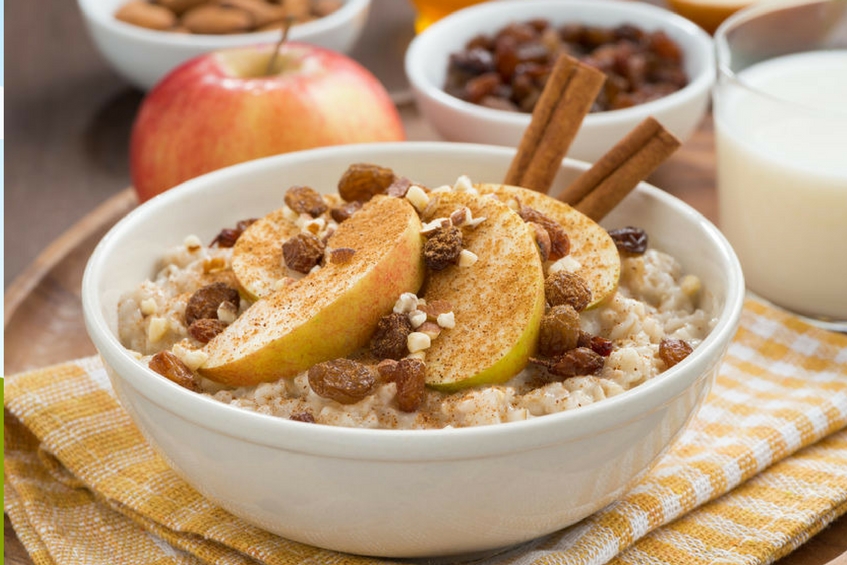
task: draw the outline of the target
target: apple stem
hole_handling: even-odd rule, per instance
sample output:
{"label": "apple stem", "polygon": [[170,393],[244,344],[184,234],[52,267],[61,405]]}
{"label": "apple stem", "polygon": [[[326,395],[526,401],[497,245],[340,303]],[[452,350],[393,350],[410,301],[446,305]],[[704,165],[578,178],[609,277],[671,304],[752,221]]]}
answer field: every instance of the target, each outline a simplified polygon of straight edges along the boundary
{"label": "apple stem", "polygon": [[291,16],[285,17],[281,38],[277,43],[267,66],[265,74],[266,75],[276,74],[273,71],[277,59],[279,54],[279,50],[283,44],[287,41],[288,33],[295,19]]}

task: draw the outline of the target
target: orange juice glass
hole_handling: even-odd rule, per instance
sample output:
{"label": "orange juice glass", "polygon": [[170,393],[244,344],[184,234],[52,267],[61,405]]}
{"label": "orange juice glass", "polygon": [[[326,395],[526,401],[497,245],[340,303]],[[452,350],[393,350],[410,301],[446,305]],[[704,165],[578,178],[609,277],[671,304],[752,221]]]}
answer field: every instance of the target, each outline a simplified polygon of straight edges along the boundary
{"label": "orange juice glass", "polygon": [[419,33],[431,24],[445,16],[455,11],[468,6],[484,2],[485,0],[411,0],[414,5],[417,12],[417,16],[415,22],[415,30]]}

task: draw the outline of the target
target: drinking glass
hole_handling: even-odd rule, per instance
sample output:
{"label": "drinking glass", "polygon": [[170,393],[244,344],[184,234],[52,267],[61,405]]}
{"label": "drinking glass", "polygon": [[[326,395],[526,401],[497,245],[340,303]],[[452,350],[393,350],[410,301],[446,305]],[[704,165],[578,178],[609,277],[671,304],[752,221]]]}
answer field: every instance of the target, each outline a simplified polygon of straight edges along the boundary
{"label": "drinking glass", "polygon": [[718,75],[712,98],[716,140],[719,225],[739,256],[749,290],[769,301],[833,330],[847,331],[847,0],[797,0],[754,4],[727,19],[714,34]]}

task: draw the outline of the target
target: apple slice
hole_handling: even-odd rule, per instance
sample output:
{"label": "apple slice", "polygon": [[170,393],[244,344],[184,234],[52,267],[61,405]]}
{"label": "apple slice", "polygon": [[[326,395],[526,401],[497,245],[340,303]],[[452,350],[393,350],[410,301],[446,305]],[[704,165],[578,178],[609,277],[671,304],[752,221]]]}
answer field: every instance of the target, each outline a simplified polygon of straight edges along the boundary
{"label": "apple slice", "polygon": [[[285,267],[282,256],[282,243],[302,231],[296,220],[297,215],[286,206],[272,212],[252,223],[237,239],[232,254],[232,269],[240,285],[249,298],[254,301],[271,293],[277,286],[278,280],[292,276],[291,272]],[[334,206],[341,202],[337,195],[322,195],[328,206]],[[301,274],[294,278],[301,278]]]}
{"label": "apple slice", "polygon": [[427,210],[426,220],[450,216],[452,212],[465,207],[470,208],[473,218],[486,218],[475,227],[463,227],[463,247],[478,257],[476,262],[466,267],[455,265],[430,274],[423,297],[428,301],[447,300],[452,306],[456,322],[455,327],[441,332],[426,352],[426,384],[439,390],[450,391],[481,384],[492,384],[507,381],[523,369],[534,352],[545,304],[542,265],[533,234],[528,225],[507,205],[493,198],[465,192],[437,193]]}
{"label": "apple slice", "polygon": [[570,253],[563,261],[564,268],[581,276],[592,291],[592,299],[586,308],[595,307],[616,291],[620,276],[620,256],[616,246],[608,232],[598,224],[567,204],[540,192],[516,186],[493,184],[481,184],[476,187],[482,194],[494,194],[503,201],[517,200],[522,204],[538,211],[560,224],[567,233],[570,241]]}
{"label": "apple slice", "polygon": [[328,248],[350,248],[356,251],[348,261],[340,263],[325,261],[321,268],[256,302],[234,322],[207,344],[208,361],[199,369],[200,374],[214,381],[234,386],[249,385],[295,375],[320,362],[349,355],[367,343],[380,318],[391,310],[399,295],[405,292],[418,292],[423,279],[421,223],[415,209],[404,199],[377,195],[352,217],[341,223],[328,242]]}

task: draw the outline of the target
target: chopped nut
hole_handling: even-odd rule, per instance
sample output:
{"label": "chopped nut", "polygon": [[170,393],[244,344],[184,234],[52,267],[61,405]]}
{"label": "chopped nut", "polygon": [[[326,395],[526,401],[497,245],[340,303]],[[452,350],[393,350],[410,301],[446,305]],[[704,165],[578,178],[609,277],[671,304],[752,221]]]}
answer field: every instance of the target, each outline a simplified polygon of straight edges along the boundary
{"label": "chopped nut", "polygon": [[290,420],[308,423],[314,423],[316,422],[315,418],[311,412],[302,412],[293,414],[289,418]]}
{"label": "chopped nut", "polygon": [[441,228],[435,231],[427,240],[424,245],[424,259],[426,266],[432,270],[437,271],[445,269],[449,266],[457,263],[461,254],[463,241],[461,231],[455,227],[451,226],[446,228]]}
{"label": "chopped nut", "polygon": [[394,370],[394,381],[396,385],[396,397],[400,410],[406,412],[413,412],[417,410],[423,402],[425,395],[425,365],[421,360],[412,358],[407,358],[399,361]]}
{"label": "chopped nut", "polygon": [[[322,218],[312,218],[307,215],[301,215],[300,219],[297,223],[301,229],[302,232],[318,235],[326,227],[326,221]],[[307,219],[304,222],[303,219]]]}
{"label": "chopped nut", "polygon": [[166,318],[160,317],[151,317],[147,329],[147,338],[150,343],[155,343],[161,340],[166,334],[169,326]]}
{"label": "chopped nut", "polygon": [[284,242],[282,248],[282,254],[285,265],[290,269],[302,273],[307,273],[322,260],[325,244],[313,234],[302,232]]}
{"label": "chopped nut", "polygon": [[191,371],[195,371],[200,367],[208,360],[208,354],[201,349],[192,349],[185,346],[180,343],[176,343],[172,349],[172,351]]}
{"label": "chopped nut", "polygon": [[422,187],[417,185],[413,185],[408,188],[405,197],[415,208],[419,212],[423,212],[429,203],[429,197]]}
{"label": "chopped nut", "polygon": [[431,321],[435,321],[439,315],[452,312],[452,306],[450,302],[446,300],[433,300],[432,302],[425,304],[420,307],[427,315],[427,320]]}
{"label": "chopped nut", "polygon": [[154,355],[150,360],[148,364],[149,368],[180,386],[195,392],[200,392],[200,388],[195,376],[181,360],[175,355],[168,351],[162,351]]}
{"label": "chopped nut", "polygon": [[463,206],[452,213],[449,218],[453,225],[460,226],[468,222],[472,219],[472,214],[471,210],[467,206]]}
{"label": "chopped nut", "polygon": [[437,323],[427,321],[416,328],[417,331],[425,334],[430,337],[430,340],[434,340],[440,335],[441,331],[441,327]]}
{"label": "chopped nut", "polygon": [[185,312],[185,323],[190,326],[197,319],[209,318],[216,319],[218,315],[218,309],[223,302],[230,302],[237,310],[240,304],[240,296],[237,289],[233,288],[222,282],[214,282],[199,289],[189,298]]}
{"label": "chopped nut", "polygon": [[393,308],[393,312],[398,313],[410,313],[418,308],[419,300],[415,294],[410,292],[402,293],[396,302]]}
{"label": "chopped nut", "polygon": [[346,247],[342,248],[336,248],[331,250],[329,254],[329,259],[330,263],[337,264],[343,264],[347,263],[351,261],[356,251],[351,248]]}
{"label": "chopped nut", "polygon": [[222,257],[209,257],[204,260],[203,265],[203,272],[208,274],[223,271],[226,267],[226,260]]}
{"label": "chopped nut", "polygon": [[426,322],[428,318],[426,312],[420,310],[416,310],[408,313],[408,318],[410,322],[412,327],[416,329]]}
{"label": "chopped nut", "polygon": [[660,342],[658,354],[661,359],[665,364],[667,369],[672,367],[680,362],[693,352],[693,348],[689,344],[682,340],[670,338],[665,338]]}
{"label": "chopped nut", "polygon": [[222,321],[218,319],[204,318],[196,320],[189,326],[188,331],[189,335],[201,343],[207,343],[226,329],[226,324]]}
{"label": "chopped nut", "polygon": [[142,300],[139,306],[140,307],[140,311],[144,316],[148,316],[156,313],[158,308],[156,301],[152,298],[147,298]]}
{"label": "chopped nut", "polygon": [[374,195],[384,193],[396,178],[394,173],[391,169],[367,163],[351,164],[339,180],[338,189],[339,195],[346,201],[359,201],[364,202],[370,200]]}
{"label": "chopped nut", "polygon": [[340,205],[331,209],[330,214],[331,218],[338,223],[341,223],[352,216],[356,212],[361,209],[362,203],[358,201],[352,201]]}
{"label": "chopped nut", "polygon": [[386,190],[386,193],[390,196],[399,198],[403,198],[412,184],[411,180],[405,177],[396,177],[394,181]]}
{"label": "chopped nut", "polygon": [[461,267],[469,267],[475,264],[478,260],[478,256],[474,253],[466,249],[462,249],[459,255],[458,266]]}
{"label": "chopped nut", "polygon": [[680,288],[685,295],[690,296],[694,296],[698,294],[702,285],[699,277],[691,274],[686,274],[680,281]]}
{"label": "chopped nut", "polygon": [[225,324],[230,324],[235,321],[238,315],[238,307],[230,301],[224,301],[219,306],[217,310],[217,318]]}
{"label": "chopped nut", "polygon": [[476,193],[478,192],[471,181],[471,179],[466,175],[460,175],[455,182],[453,186],[453,190],[457,192],[463,192]]}
{"label": "chopped nut", "polygon": [[527,222],[531,222],[539,224],[547,231],[550,238],[551,244],[549,259],[554,261],[559,259],[568,255],[570,250],[570,242],[567,234],[559,223],[536,210],[527,206],[521,205],[518,211],[519,215]]}
{"label": "chopped nut", "polygon": [[418,331],[408,334],[407,341],[407,348],[410,353],[415,353],[427,349],[431,346],[431,340],[430,336],[422,332],[416,332]]}
{"label": "chopped nut", "polygon": [[541,355],[552,357],[563,354],[567,351],[577,347],[580,333],[579,315],[573,307],[567,304],[554,306],[544,315],[541,322],[538,343],[538,350]]}
{"label": "chopped nut", "polygon": [[204,246],[198,236],[192,234],[186,237],[184,241],[184,245],[189,252],[193,253],[201,249]]}
{"label": "chopped nut", "polygon": [[370,351],[376,357],[382,359],[400,359],[408,353],[407,343],[408,337],[413,329],[409,316],[404,313],[393,312],[380,318],[370,342]]}
{"label": "chopped nut", "polygon": [[308,381],[313,391],[321,397],[331,399],[343,404],[350,404],[360,401],[373,392],[376,385],[376,378],[370,368],[358,362],[344,358],[337,359],[316,364],[308,370]]}
{"label": "chopped nut", "polygon": [[295,212],[299,214],[307,214],[315,219],[326,211],[328,207],[320,193],[310,187],[304,186],[293,186],[288,189],[285,194],[284,199],[286,205]]}
{"label": "chopped nut", "polygon": [[567,304],[571,306],[578,312],[583,311],[591,301],[592,293],[585,281],[582,277],[574,273],[561,270],[548,275],[545,281],[545,296],[548,303],[552,306]]}
{"label": "chopped nut", "polygon": [[438,229],[450,227],[453,224],[449,218],[437,218],[431,221],[423,223],[420,233],[425,236],[428,237],[435,233]]}
{"label": "chopped nut", "polygon": [[436,323],[441,327],[447,329],[451,329],[455,327],[455,316],[453,312],[449,312],[443,313],[437,316]]}

